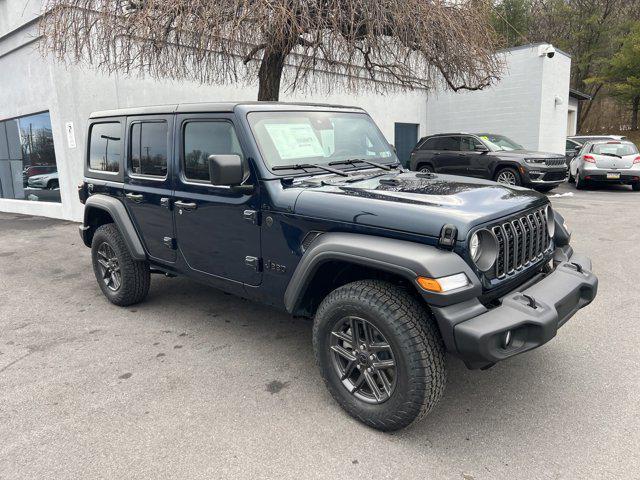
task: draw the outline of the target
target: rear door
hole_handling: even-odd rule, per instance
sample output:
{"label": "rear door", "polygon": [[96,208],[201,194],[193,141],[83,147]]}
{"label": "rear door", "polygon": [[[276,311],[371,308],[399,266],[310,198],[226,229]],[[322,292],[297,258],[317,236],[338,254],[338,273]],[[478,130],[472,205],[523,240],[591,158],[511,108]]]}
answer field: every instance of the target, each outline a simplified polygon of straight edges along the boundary
{"label": "rear door", "polygon": [[436,151],[433,158],[435,170],[439,173],[458,175],[469,175],[469,166],[470,160],[461,150],[461,136],[439,136],[435,145]]}
{"label": "rear door", "polygon": [[174,214],[179,251],[190,269],[198,273],[255,286],[260,284],[262,278],[260,264],[260,229],[258,220],[259,202],[257,190],[253,193],[242,192],[227,186],[211,185],[207,157],[216,154],[238,154],[245,161],[245,177],[249,182],[251,174],[235,123],[234,114],[215,114],[183,114],[176,117],[176,134],[179,139],[179,170],[176,175]]}
{"label": "rear door", "polygon": [[150,257],[159,261],[173,263],[176,259],[174,227],[171,209],[172,189],[171,162],[173,122],[173,115],[158,115],[152,116],[128,117],[126,135],[127,140],[125,182],[125,203]]}

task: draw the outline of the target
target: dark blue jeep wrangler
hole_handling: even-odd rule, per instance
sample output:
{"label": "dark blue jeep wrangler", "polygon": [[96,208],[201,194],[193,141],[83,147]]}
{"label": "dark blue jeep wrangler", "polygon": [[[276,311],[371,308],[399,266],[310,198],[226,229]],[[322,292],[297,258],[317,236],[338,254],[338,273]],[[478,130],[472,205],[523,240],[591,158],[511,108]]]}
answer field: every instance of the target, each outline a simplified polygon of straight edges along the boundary
{"label": "dark blue jeep wrangler", "polygon": [[568,230],[545,196],[531,190],[478,179],[405,171],[385,138],[364,110],[352,107],[271,103],[217,103],[172,105],[100,112],[90,116],[84,182],[78,191],[86,209],[81,233],[84,243],[92,249],[93,268],[100,287],[111,303],[124,306],[142,301],[148,292],[151,273],[181,274],[232,293],[314,319],[313,344],[318,367],[332,395],[345,410],[368,425],[384,430],[401,429],[434,408],[445,387],[445,350],[462,359],[469,368],[487,368],[497,362],[547,343],[571,316],[594,299],[598,285],[588,258],[573,253]]}

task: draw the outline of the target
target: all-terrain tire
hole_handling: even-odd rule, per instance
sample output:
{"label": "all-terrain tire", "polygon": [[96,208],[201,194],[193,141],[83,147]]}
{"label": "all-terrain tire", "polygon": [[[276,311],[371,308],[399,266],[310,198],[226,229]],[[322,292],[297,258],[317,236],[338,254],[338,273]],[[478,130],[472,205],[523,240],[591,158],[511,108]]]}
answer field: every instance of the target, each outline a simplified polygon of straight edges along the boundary
{"label": "all-terrain tire", "polygon": [[[143,301],[148,293],[150,285],[150,270],[148,262],[133,260],[122,236],[115,224],[109,223],[99,227],[94,234],[92,242],[92,262],[95,275],[101,290],[110,302],[119,306],[129,306]],[[108,287],[103,278],[98,259],[98,249],[105,243],[112,249],[115,254],[119,268],[121,281],[119,288],[113,290]]]}
{"label": "all-terrain tire", "polygon": [[[374,428],[385,431],[398,430],[425,416],[438,402],[443,394],[446,382],[444,346],[435,322],[424,306],[401,287],[380,280],[362,280],[345,285],[336,289],[323,300],[315,316],[313,330],[313,341],[316,363],[331,395],[353,417]],[[360,317],[377,329],[391,345],[396,363],[395,388],[387,400],[378,404],[367,403],[353,395],[343,383],[334,365],[331,348],[332,330],[337,323],[350,316]]]}

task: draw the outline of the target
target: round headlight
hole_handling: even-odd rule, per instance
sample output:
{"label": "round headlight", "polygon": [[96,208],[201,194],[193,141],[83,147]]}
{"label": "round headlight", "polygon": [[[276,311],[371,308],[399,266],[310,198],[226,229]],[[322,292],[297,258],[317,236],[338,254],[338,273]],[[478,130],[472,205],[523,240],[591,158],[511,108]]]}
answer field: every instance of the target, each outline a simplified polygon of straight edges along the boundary
{"label": "round headlight", "polygon": [[482,229],[474,233],[471,237],[469,243],[469,249],[472,260],[481,271],[487,271],[492,268],[497,258],[498,252],[498,243],[493,233],[486,229]]}
{"label": "round headlight", "polygon": [[547,206],[545,213],[548,233],[551,238],[553,238],[555,234],[555,216],[551,206]]}

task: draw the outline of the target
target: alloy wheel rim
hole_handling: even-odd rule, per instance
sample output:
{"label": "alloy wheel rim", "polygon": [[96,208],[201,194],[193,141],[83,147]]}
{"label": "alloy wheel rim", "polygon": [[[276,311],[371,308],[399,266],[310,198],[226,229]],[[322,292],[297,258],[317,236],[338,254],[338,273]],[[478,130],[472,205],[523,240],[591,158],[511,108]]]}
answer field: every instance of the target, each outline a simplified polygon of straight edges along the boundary
{"label": "alloy wheel rim", "polygon": [[420,169],[420,173],[431,173],[431,171],[428,167],[424,167]]}
{"label": "alloy wheel rim", "polygon": [[122,276],[118,260],[114,250],[108,243],[104,242],[99,246],[97,253],[98,257],[97,259],[100,269],[102,280],[106,287],[115,292],[119,289],[122,283]]}
{"label": "alloy wheel rim", "polygon": [[515,176],[512,172],[506,171],[500,173],[497,179],[497,182],[500,183],[510,185],[514,185],[516,184],[516,180]]}
{"label": "alloy wheel rim", "polygon": [[388,400],[394,393],[397,381],[397,369],[394,354],[390,344],[381,332],[369,322],[359,317],[348,316],[337,322],[331,332],[331,339],[329,347],[334,369],[342,384],[350,394],[367,403],[374,404],[379,404]]}

